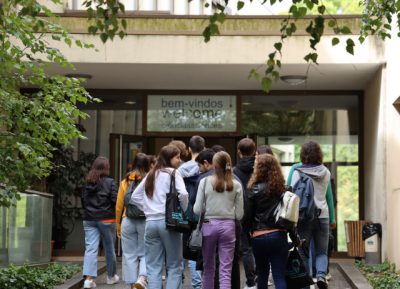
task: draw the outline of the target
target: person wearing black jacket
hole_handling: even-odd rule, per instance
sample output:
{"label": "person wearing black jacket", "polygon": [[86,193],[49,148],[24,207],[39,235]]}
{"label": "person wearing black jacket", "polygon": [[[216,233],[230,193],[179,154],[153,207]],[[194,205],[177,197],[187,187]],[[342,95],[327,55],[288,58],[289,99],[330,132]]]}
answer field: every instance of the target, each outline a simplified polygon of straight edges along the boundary
{"label": "person wearing black jacket", "polygon": [[82,203],[84,211],[83,220],[83,225],[85,233],[85,252],[83,266],[83,274],[85,277],[84,288],[94,288],[96,285],[93,279],[97,277],[97,260],[99,243],[101,238],[106,253],[107,275],[106,284],[113,284],[118,283],[119,277],[117,274],[115,249],[114,247],[116,236],[115,211],[115,207],[117,196],[117,186],[114,180],[108,176],[110,167],[108,159],[100,156],[95,159],[89,172],[86,177],[86,184],[83,189],[82,194]]}
{"label": "person wearing black jacket", "polygon": [[[245,209],[246,210],[248,190],[247,188],[247,184],[253,172],[255,158],[256,146],[253,140],[249,138],[244,138],[239,141],[237,148],[237,151],[240,159],[236,165],[233,170],[234,174],[239,178],[243,186],[244,199]],[[256,274],[255,263],[253,253],[250,242],[249,230],[247,228],[243,227],[241,231],[240,238],[240,242],[243,259],[243,263],[246,279],[246,285],[245,289],[256,289]]]}
{"label": "person wearing black jacket", "polygon": [[[289,247],[287,237],[287,231],[275,223],[275,218],[273,213],[280,200],[282,194],[286,191],[285,182],[279,162],[274,156],[267,154],[263,154],[256,157],[254,171],[249,181],[248,185],[249,191],[247,209],[243,220],[244,226],[250,230],[250,235],[252,239],[252,244],[257,270],[257,284],[258,288],[267,288],[269,272],[271,267],[274,281],[276,289],[286,289],[285,272]],[[295,231],[290,231],[289,235],[293,243],[297,246],[300,242]]]}

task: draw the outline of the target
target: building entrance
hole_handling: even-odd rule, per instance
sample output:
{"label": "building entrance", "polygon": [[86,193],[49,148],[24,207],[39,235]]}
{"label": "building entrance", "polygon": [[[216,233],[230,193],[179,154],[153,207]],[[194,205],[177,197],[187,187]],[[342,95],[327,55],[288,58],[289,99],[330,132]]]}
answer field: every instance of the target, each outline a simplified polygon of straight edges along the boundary
{"label": "building entrance", "polygon": [[[110,134],[110,156],[111,176],[117,180],[121,180],[127,171],[129,171],[129,165],[137,153],[141,152],[152,155],[157,155],[161,148],[173,140],[182,140],[187,146],[190,139],[190,137],[151,137],[131,135],[121,134]],[[206,147],[210,148],[214,145],[219,145],[225,148],[231,157],[234,165],[237,160],[237,155],[236,150],[238,141],[246,136],[226,136],[228,137],[203,136],[206,141]]]}

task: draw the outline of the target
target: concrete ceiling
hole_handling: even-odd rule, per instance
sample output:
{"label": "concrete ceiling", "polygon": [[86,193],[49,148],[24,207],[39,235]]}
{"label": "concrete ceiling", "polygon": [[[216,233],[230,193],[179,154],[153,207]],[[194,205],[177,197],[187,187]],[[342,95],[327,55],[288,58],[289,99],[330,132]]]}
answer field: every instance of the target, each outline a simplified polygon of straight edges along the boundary
{"label": "concrete ceiling", "polygon": [[[254,79],[248,80],[249,71],[258,65],[244,64],[132,64],[109,63],[105,64],[93,63],[75,63],[76,72],[92,75],[85,86],[91,89],[134,89],[167,90],[261,90],[260,82]],[[280,75],[304,75],[308,73],[308,78],[306,83],[294,86],[288,84],[280,80],[273,85],[273,90],[364,90],[380,66],[380,62],[371,64],[324,64],[307,66],[307,64],[284,64]],[[48,72],[59,74],[71,73],[54,67]]]}

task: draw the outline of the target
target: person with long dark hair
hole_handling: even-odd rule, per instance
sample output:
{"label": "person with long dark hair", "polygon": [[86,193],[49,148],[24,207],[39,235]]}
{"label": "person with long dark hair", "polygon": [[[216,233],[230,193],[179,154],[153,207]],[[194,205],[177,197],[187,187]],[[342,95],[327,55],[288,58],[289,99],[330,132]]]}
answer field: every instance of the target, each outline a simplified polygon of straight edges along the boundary
{"label": "person with long dark hair", "polygon": [[243,215],[243,197],[242,186],[239,181],[233,178],[231,157],[225,152],[221,151],[214,155],[212,163],[214,164],[215,170],[212,175],[204,178],[200,181],[196,197],[196,201],[193,209],[195,214],[200,216],[204,211],[204,221],[202,229],[203,241],[202,251],[204,268],[203,275],[203,288],[214,289],[215,259],[215,254],[218,247],[219,263],[219,283],[221,289],[226,289],[231,288],[231,280],[232,264],[234,256],[235,244],[235,219],[240,220]]}
{"label": "person with long dark hair", "polygon": [[130,185],[137,186],[146,175],[150,168],[150,161],[147,155],[143,153],[137,153],[132,163],[132,171],[128,173],[122,181],[119,188],[116,207],[117,227],[117,236],[121,238],[122,252],[122,277],[125,283],[130,285],[133,288],[138,288],[142,289],[147,286],[147,278],[145,256],[144,234],[145,228],[145,218],[141,216],[134,218],[126,216],[126,210],[124,207],[124,198]]}
{"label": "person with long dark hair", "polygon": [[83,221],[83,225],[85,233],[85,252],[83,266],[83,274],[85,277],[84,288],[94,288],[96,285],[93,279],[97,277],[97,260],[100,237],[106,253],[107,284],[113,284],[118,283],[120,277],[116,274],[117,270],[115,248],[114,248],[116,232],[115,217],[115,207],[117,196],[117,187],[115,181],[109,177],[110,164],[107,158],[99,156],[94,161],[86,177],[86,184],[82,192],[82,203],[84,210]]}
{"label": "person with long dark hair", "polygon": [[180,287],[182,278],[181,270],[182,260],[182,234],[175,231],[167,230],[165,221],[166,199],[166,195],[170,192],[171,176],[175,172],[175,183],[181,207],[185,212],[188,206],[188,196],[182,176],[177,169],[181,163],[180,156],[180,151],[175,145],[167,145],[162,148],[160,152],[155,165],[135,190],[132,195],[131,202],[144,211],[146,217],[145,236],[145,253],[148,284],[148,289],[158,289],[162,288],[162,273],[164,262],[166,263],[167,277],[166,289],[177,289]]}
{"label": "person with long dark hair", "polygon": [[[261,154],[256,157],[254,171],[248,183],[249,193],[246,213],[244,219],[244,224],[250,232],[252,239],[252,246],[256,264],[257,276],[257,284],[258,288],[267,288],[270,269],[271,268],[276,289],[286,289],[285,272],[288,254],[288,248],[287,231],[275,223],[275,218],[273,213],[281,198],[281,195],[286,191],[285,182],[278,160],[273,156],[269,154]],[[292,230],[289,234],[293,242],[298,245],[299,241],[295,233]]]}

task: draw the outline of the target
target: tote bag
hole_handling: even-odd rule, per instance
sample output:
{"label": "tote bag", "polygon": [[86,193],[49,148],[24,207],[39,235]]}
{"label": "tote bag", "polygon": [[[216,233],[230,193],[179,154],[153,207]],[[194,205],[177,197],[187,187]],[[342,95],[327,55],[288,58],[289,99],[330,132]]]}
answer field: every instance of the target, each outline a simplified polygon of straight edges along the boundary
{"label": "tote bag", "polygon": [[178,193],[176,189],[175,180],[175,169],[171,175],[170,189],[168,195],[167,193],[166,197],[165,220],[167,229],[170,230],[182,233],[191,233],[191,226],[182,208],[178,197]]}

